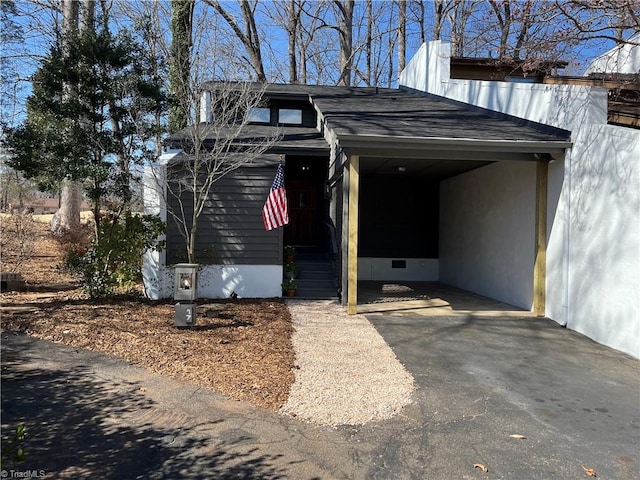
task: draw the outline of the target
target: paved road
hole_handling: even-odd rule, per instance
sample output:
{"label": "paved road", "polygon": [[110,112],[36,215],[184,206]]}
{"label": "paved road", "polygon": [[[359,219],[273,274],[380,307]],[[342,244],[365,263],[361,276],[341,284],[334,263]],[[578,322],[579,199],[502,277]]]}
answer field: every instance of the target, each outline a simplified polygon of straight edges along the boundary
{"label": "paved road", "polygon": [[[389,421],[354,427],[326,428],[309,425],[223,397],[207,389],[155,375],[115,358],[13,334],[2,334],[2,435],[21,422],[27,424],[26,461],[14,470],[44,470],[50,478],[236,479],[240,478],[279,479],[467,479],[586,479],[582,466],[593,468],[601,479],[640,479],[639,456],[640,424],[640,362],[545,320],[520,318],[489,319],[370,316],[372,322],[417,381],[413,404]],[[476,462],[488,466],[488,474],[473,467]],[[511,434],[525,435],[526,439],[511,439]]]}

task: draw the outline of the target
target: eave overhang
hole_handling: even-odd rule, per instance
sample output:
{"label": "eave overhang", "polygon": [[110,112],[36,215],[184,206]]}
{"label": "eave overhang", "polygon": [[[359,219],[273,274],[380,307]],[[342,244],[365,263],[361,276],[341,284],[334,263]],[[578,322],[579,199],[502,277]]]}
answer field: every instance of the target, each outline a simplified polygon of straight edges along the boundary
{"label": "eave overhang", "polygon": [[553,155],[562,154],[567,148],[571,148],[573,143],[567,140],[555,141],[507,140],[490,140],[463,138],[394,136],[386,135],[338,134],[338,141],[340,146],[345,149],[358,150],[371,150],[373,154],[381,149],[413,150],[412,149],[454,151],[492,152],[529,153],[531,154],[546,153]]}
{"label": "eave overhang", "polygon": [[509,160],[534,161],[546,157],[560,158],[566,150],[574,144],[567,140],[553,141],[508,140],[430,137],[421,137],[351,134],[338,134],[338,146],[347,155],[358,155],[362,157],[374,157],[427,159],[492,161]]}

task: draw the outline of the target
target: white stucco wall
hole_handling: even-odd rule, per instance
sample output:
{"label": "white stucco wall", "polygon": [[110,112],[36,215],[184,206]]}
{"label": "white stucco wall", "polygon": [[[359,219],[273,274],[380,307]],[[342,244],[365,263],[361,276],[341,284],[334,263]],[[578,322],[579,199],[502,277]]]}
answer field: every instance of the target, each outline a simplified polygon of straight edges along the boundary
{"label": "white stucco wall", "polygon": [[565,316],[558,312],[558,301],[550,302],[547,313],[551,318],[564,320],[569,328],[576,330],[600,342],[640,358],[640,131],[621,127],[602,125],[595,125],[579,130],[565,177],[569,200],[568,217],[555,219],[558,225],[563,225],[568,237],[564,241],[567,272],[562,275],[548,275],[547,292],[553,292],[562,281],[562,289],[565,293]]}
{"label": "white stucco wall", "polygon": [[585,71],[585,75],[592,73],[615,73],[636,74],[640,73],[640,49],[636,44],[640,43],[640,33],[637,33],[629,38],[629,43],[618,45],[602,55],[592,60]]}
{"label": "white stucco wall", "polygon": [[437,41],[423,45],[401,73],[399,82],[400,86],[430,93],[533,121],[572,131],[586,124],[598,123],[603,125],[607,120],[607,91],[603,88],[579,86],[516,83],[450,79],[450,48],[448,43]]}
{"label": "white stucco wall", "polygon": [[[281,286],[283,275],[282,265],[203,265],[198,272],[198,298],[229,298],[234,291],[240,298],[264,298],[281,297]],[[146,279],[145,284],[146,293],[149,299],[173,298],[174,276],[173,267],[158,263],[154,265],[153,275]]]}
{"label": "white stucco wall", "polygon": [[[386,280],[393,281],[439,281],[439,260],[430,258],[404,258],[400,257],[386,258],[358,257],[358,279],[380,281]],[[395,260],[404,260],[406,263],[406,268],[392,268],[392,262]]]}
{"label": "white stucco wall", "polygon": [[[524,84],[449,79],[449,50],[447,43],[433,42],[422,47],[401,74],[400,85],[465,102],[571,131],[573,146],[563,158],[558,158],[549,165],[548,191],[546,313],[548,317],[597,341],[640,358],[640,131],[606,124],[606,90],[591,87]],[[524,248],[533,248],[533,229],[526,236],[518,239],[516,229],[502,230],[495,225],[485,231],[474,216],[484,214],[475,203],[491,206],[490,197],[497,191],[490,179],[481,177],[492,170],[483,168],[443,183],[442,209],[451,209],[445,203],[460,195],[458,208],[462,211],[464,204],[472,213],[461,213],[458,226],[441,225],[441,280],[526,308],[530,307],[532,296],[526,297],[525,290],[532,289],[532,266],[525,263],[518,267],[527,278],[512,278],[523,285],[523,292],[516,292],[511,285],[502,282],[504,265],[490,267],[498,257],[486,245],[502,241],[500,234],[507,234],[514,242],[529,242]],[[486,239],[480,245],[489,262],[478,258],[474,243],[467,238],[474,233]],[[499,181],[506,165],[498,163],[495,182]],[[509,207],[516,211],[522,207],[517,203]],[[536,204],[531,197],[530,209]]]}
{"label": "white stucco wall", "polygon": [[[159,165],[145,168],[143,180],[143,201],[145,214],[158,216],[163,222],[167,222],[167,214],[163,192],[165,183],[165,167],[167,160],[180,153],[176,151],[160,156]],[[167,285],[168,280],[164,271],[164,266],[166,262],[166,251],[147,250],[143,255],[142,268],[143,283],[146,296],[151,299],[158,299],[168,297],[164,292],[173,288],[172,282]],[[161,240],[166,239],[163,234]]]}
{"label": "white stucco wall", "polygon": [[440,185],[440,280],[445,283],[493,298],[524,309],[532,308],[535,223],[535,162],[497,162],[444,181]]}

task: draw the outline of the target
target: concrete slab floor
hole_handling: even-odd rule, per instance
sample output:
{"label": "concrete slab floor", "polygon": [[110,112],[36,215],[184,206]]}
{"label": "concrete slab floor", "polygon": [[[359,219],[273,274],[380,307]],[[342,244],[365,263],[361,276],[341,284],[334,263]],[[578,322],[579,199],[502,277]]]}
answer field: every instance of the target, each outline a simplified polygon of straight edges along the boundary
{"label": "concrete slab floor", "polygon": [[422,315],[426,316],[459,315],[466,316],[472,314],[476,316],[534,316],[533,312],[529,311],[471,292],[438,282],[380,281],[359,281],[358,286],[358,313],[370,314],[374,313],[400,315]]}

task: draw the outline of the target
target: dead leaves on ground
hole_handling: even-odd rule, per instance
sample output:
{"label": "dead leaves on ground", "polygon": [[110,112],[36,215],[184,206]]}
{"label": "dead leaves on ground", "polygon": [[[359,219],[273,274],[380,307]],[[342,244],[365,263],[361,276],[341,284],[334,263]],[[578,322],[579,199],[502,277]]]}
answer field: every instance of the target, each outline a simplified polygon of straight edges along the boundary
{"label": "dead leaves on ground", "polygon": [[[582,466],[585,474],[590,477],[597,477],[597,473],[593,468],[589,468]],[[474,463],[472,467],[480,469],[483,473],[487,474],[489,470],[484,464],[478,463]],[[508,436],[514,439],[521,440],[525,440],[527,437],[521,434],[512,434]]]}
{"label": "dead leaves on ground", "polygon": [[[597,477],[596,471],[594,469],[585,467],[586,466],[582,466],[583,469],[586,475],[590,477]],[[476,463],[473,465],[475,469],[476,468],[480,469],[483,473],[488,473],[489,471],[488,466],[487,468],[484,464],[478,463]],[[522,437],[523,439],[526,437],[518,436],[513,438],[518,438]],[[513,435],[510,436],[513,437]]]}

